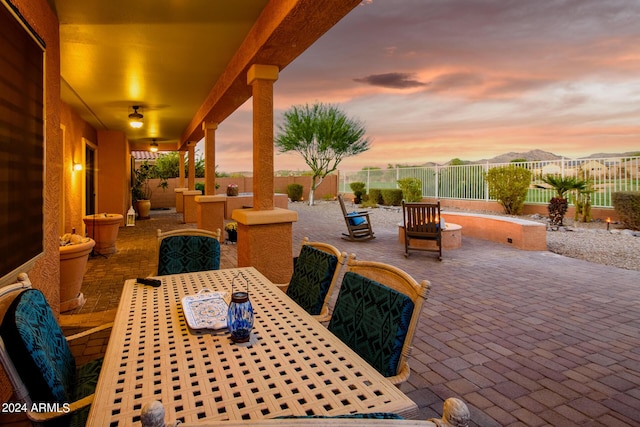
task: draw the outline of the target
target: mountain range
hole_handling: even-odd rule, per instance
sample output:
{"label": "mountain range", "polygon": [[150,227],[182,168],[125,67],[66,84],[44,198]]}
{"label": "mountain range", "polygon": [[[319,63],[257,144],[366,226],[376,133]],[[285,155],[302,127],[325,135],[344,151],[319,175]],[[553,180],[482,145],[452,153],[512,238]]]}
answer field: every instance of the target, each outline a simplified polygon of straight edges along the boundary
{"label": "mountain range", "polygon": [[[557,160],[563,157],[547,151],[537,149],[535,150],[531,150],[527,152],[511,152],[499,155],[490,159],[486,159],[475,161],[469,161],[468,163],[474,164],[481,163],[508,163],[515,159],[524,159],[528,161],[534,161]],[[631,152],[619,153],[597,153],[581,158],[601,158],[624,157],[637,156],[640,151],[629,151]]]}

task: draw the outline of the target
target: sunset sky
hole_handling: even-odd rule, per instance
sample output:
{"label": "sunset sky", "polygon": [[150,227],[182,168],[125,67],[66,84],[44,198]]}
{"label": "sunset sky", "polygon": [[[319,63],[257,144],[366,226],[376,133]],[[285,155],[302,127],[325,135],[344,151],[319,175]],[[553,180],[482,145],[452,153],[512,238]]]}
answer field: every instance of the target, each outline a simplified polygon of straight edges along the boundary
{"label": "sunset sky", "polygon": [[[363,2],[281,73],[274,87],[276,132],[284,111],[293,105],[318,102],[337,104],[348,115],[364,122],[371,145],[371,150],[358,156],[346,159],[340,165],[341,170],[358,170],[366,166],[385,167],[389,164],[443,163],[451,159],[478,160],[513,151],[518,152],[540,149],[569,157],[578,157],[603,152],[640,151],[640,1],[634,0],[371,0]],[[252,170],[251,101],[219,125],[216,135],[216,162],[221,172]],[[275,169],[309,170],[299,155],[276,153]]]}

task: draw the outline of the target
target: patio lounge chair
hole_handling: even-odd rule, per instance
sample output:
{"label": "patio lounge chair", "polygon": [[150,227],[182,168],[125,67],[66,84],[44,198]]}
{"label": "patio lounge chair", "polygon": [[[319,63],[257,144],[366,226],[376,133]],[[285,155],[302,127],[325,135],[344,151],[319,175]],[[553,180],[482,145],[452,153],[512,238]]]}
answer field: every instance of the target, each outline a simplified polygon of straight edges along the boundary
{"label": "patio lounge chair", "polygon": [[343,233],[342,238],[346,240],[354,241],[367,240],[375,238],[370,222],[368,211],[361,211],[348,213],[343,200],[343,195],[339,193],[338,198],[342,211],[345,222],[347,227],[348,233]]}
{"label": "patio lounge chair", "polygon": [[220,228],[215,232],[199,229],[182,229],[163,232],[157,229],[158,267],[157,275],[163,275],[212,270],[218,270],[220,266]]}
{"label": "patio lounge chair", "polygon": [[286,291],[287,295],[295,301],[303,308],[321,322],[329,320],[328,304],[342,267],[346,258],[346,253],[340,251],[332,245],[320,242],[310,242],[306,236],[302,243],[300,254],[296,259],[292,276]]}
{"label": "patio lounge chair", "polygon": [[[102,359],[93,360],[82,366],[76,368],[76,361],[70,349],[68,342],[112,327],[112,323],[107,323],[71,336],[65,337],[49,305],[41,291],[32,288],[28,276],[22,272],[16,284],[8,285],[0,290],[0,316],[3,320],[0,329],[0,360],[14,389],[14,397],[27,408],[27,417],[34,423],[56,420],[56,425],[84,426],[90,407],[102,364]],[[33,402],[46,402],[49,408],[59,407],[59,411],[47,409],[51,412],[39,412]]]}
{"label": "patio lounge chair", "polygon": [[[442,231],[440,211],[440,203],[433,204],[423,203],[406,203],[403,201],[402,206],[403,210],[404,232],[405,258],[409,256],[409,250],[434,251],[439,253],[438,259],[442,261]],[[411,241],[414,240],[429,240],[435,242],[435,248],[423,246],[413,246]]]}
{"label": "patio lounge chair", "polygon": [[347,267],[329,324],[327,328],[393,383],[397,385],[407,380],[410,373],[408,362],[411,350],[411,344],[416,329],[422,306],[428,295],[430,284],[426,279],[418,283],[410,275],[396,267],[384,263],[368,261],[357,261],[351,255],[347,263]]}

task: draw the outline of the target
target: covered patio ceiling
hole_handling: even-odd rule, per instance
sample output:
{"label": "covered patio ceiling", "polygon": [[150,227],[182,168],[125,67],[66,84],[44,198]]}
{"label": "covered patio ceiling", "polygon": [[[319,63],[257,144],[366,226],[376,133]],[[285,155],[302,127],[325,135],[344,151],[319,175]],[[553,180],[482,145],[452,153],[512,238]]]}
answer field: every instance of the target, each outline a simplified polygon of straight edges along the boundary
{"label": "covered patio ceiling", "polygon": [[[202,121],[220,123],[252,95],[246,80],[247,69],[254,64],[276,65],[282,70],[358,4],[360,0],[245,0],[223,1],[199,0],[175,1],[139,0],[135,2],[124,0],[102,0],[91,2],[72,0],[48,0],[60,21],[61,79],[61,98],[85,120],[99,130],[120,130],[125,132],[133,150],[146,150],[154,138],[162,150],[185,150],[188,141],[199,141],[203,136]],[[144,116],[142,129],[133,129],[128,122],[128,115],[134,112],[132,106],[140,106],[138,112]]]}

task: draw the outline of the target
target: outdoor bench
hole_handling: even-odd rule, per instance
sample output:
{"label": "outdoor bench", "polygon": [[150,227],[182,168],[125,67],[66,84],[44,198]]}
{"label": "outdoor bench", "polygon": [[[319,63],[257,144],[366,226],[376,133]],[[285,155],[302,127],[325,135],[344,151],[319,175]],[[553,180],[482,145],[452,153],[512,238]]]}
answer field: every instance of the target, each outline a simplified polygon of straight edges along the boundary
{"label": "outdoor bench", "polygon": [[492,241],[512,246],[518,249],[536,251],[543,251],[547,250],[546,234],[546,228],[545,224],[533,221],[507,216],[481,214],[461,212],[440,212],[447,223],[452,222],[462,226],[462,232],[463,236]]}

